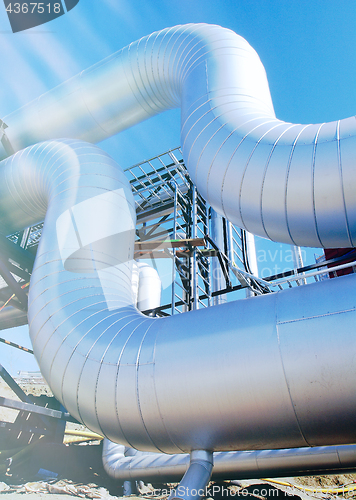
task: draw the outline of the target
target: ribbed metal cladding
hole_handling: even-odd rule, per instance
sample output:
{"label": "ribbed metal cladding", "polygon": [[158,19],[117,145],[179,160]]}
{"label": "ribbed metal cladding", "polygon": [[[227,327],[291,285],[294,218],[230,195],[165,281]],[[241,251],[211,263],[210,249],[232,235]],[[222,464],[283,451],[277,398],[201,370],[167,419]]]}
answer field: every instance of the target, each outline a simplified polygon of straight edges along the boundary
{"label": "ribbed metal cladding", "polygon": [[[345,446],[336,446],[272,450],[232,452],[214,452],[214,466],[212,476],[212,480],[240,479],[308,475],[354,470],[356,461],[356,448],[354,444]],[[129,456],[124,456],[124,447],[105,441],[103,449],[103,465],[108,474],[118,480],[127,480],[160,481],[175,482],[183,476],[189,465],[189,455],[183,454],[168,455],[164,454],[138,452]]]}
{"label": "ribbed metal cladding", "polygon": [[92,429],[115,441],[137,449],[173,453],[201,450],[221,451],[283,448],[354,443],[356,438],[355,423],[356,411],[355,384],[355,275],[348,276],[161,319],[144,317],[132,304],[131,261],[133,255],[135,218],[133,197],[127,179],[115,162],[95,146],[74,140],[49,141],[26,149],[0,163],[0,225],[6,232],[36,222],[47,214],[32,277],[29,298],[29,324],[34,350],[42,372],[56,396],[72,414]]}
{"label": "ribbed metal cladding", "polygon": [[329,123],[305,125],[296,125],[278,120],[274,113],[265,70],[257,54],[245,40],[231,31],[214,25],[191,24],[165,29],[145,37],[90,68],[4,119],[7,137],[15,151],[43,140],[68,137],[98,142],[164,110],[180,106],[182,118],[181,142],[187,167],[202,196],[207,199],[216,211],[250,232],[276,241],[303,246],[328,247],[347,247],[355,245],[356,218],[356,203],[355,199],[356,177],[354,162],[356,143],[356,117]]}

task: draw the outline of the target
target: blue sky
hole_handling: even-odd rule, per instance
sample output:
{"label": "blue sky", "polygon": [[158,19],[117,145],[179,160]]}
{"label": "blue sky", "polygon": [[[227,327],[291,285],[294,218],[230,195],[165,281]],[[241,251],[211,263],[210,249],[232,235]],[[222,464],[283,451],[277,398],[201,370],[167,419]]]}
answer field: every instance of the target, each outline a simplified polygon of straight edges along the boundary
{"label": "blue sky", "polygon": [[[287,121],[306,123],[328,121],[353,115],[356,105],[356,32],[356,3],[352,0],[335,1],[329,0],[282,0],[232,0],[80,0],[79,4],[67,14],[37,28],[13,34],[4,9],[0,9],[1,67],[0,118],[128,44],[154,31],[170,26],[191,22],[204,22],[218,24],[230,28],[246,38],[257,51],[266,69],[276,113],[278,117]],[[179,111],[174,109],[104,143],[104,147],[125,167],[179,144]]]}
{"label": "blue sky", "polygon": [[[266,69],[277,117],[290,122],[305,123],[329,121],[354,115],[356,107],[356,2],[352,0],[337,2],[333,0],[162,0],[80,0],[79,4],[64,16],[39,27],[13,35],[4,7],[0,5],[1,70],[0,77],[0,119],[11,112],[131,42],[154,31],[178,24],[202,22],[222,25],[245,37],[258,53]],[[128,166],[179,145],[179,111],[174,109],[103,142],[101,146],[124,167]],[[0,344],[0,360],[10,371],[15,372],[20,362],[28,369],[32,369],[29,354],[22,353],[20,361],[10,348]],[[0,335],[29,345],[26,328],[13,329]],[[260,242],[258,249],[271,249]],[[312,252],[308,251],[308,258],[312,258]]]}

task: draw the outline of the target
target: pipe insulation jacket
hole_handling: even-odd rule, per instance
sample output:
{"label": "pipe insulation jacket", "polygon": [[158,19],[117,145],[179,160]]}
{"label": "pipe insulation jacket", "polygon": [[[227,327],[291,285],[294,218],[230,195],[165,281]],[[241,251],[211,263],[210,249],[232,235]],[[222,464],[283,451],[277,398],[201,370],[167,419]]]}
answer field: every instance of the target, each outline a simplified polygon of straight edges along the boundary
{"label": "pipe insulation jacket", "polygon": [[22,150],[0,164],[0,227],[6,233],[46,217],[30,284],[28,317],[33,348],[43,374],[54,393],[70,413],[94,431],[114,441],[139,450],[177,453],[195,450],[223,451],[284,448],[355,443],[356,436],[355,361],[355,275],[348,276],[165,318],[148,318],[134,308],[131,278],[135,225],[134,201],[128,181],[116,163],[96,146],[75,140],[69,139],[45,142]]}
{"label": "pipe insulation jacket", "polygon": [[[158,31],[135,42],[4,118],[7,139],[15,151],[44,140],[68,137],[96,143],[167,109],[181,106],[181,142],[185,161],[191,177],[202,195],[215,210],[230,221],[256,235],[298,246],[327,247],[355,247],[356,227],[356,171],[355,167],[356,131],[355,117],[329,123],[301,125],[283,122],[275,117],[265,70],[256,52],[244,39],[231,31],[214,25],[188,24]],[[3,149],[0,158],[8,155]]]}
{"label": "pipe insulation jacket", "polygon": [[[350,472],[355,470],[356,458],[356,445],[351,445],[335,446],[273,450],[218,452],[214,453],[214,467],[212,473],[212,480],[241,479],[248,479],[266,477],[287,477],[303,475],[310,475],[341,472]],[[119,481],[128,480],[135,480],[167,482],[178,482],[185,473],[189,465],[189,454],[179,454],[169,455],[165,454],[136,452],[129,456],[123,452],[126,447],[105,441],[103,448],[103,465],[107,474]]]}
{"label": "pipe insulation jacket", "polygon": [[156,269],[146,263],[142,262],[138,262],[139,278],[139,284],[137,298],[137,303],[136,305],[139,311],[144,311],[157,308],[161,305],[161,293],[162,283],[160,279],[159,275]]}

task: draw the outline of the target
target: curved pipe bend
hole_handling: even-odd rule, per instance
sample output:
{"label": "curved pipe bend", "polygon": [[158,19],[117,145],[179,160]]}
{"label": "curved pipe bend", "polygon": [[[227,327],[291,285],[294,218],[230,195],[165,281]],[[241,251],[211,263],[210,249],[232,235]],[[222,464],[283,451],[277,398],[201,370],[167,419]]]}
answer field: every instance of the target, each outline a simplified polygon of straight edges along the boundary
{"label": "curved pipe bend", "polygon": [[182,118],[181,142],[187,167],[200,192],[218,213],[252,233],[277,241],[301,246],[324,247],[355,247],[356,227],[355,177],[356,117],[329,123],[304,125],[285,123],[275,117],[264,67],[255,51],[244,39],[231,31],[214,25],[189,24],[165,29],[144,37],[4,118],[7,137],[15,151],[43,140],[69,137],[98,142],[164,110],[180,106]]}
{"label": "curved pipe bend", "polygon": [[355,441],[356,402],[354,396],[356,369],[354,361],[356,313],[354,295],[355,274],[285,291],[160,319],[143,316],[133,305],[131,272],[134,244],[135,217],[134,202],[128,181],[116,163],[96,146],[73,140],[57,140],[29,147],[0,163],[0,224],[4,232],[18,229],[22,218],[24,227],[46,218],[32,276],[29,297],[29,326],[34,351],[42,372],[56,396],[71,413],[91,429],[112,440],[140,450],[179,453],[199,449],[219,451],[286,448],[350,443]]}
{"label": "curved pipe bend", "polygon": [[169,496],[169,500],[198,500],[202,497],[206,497],[206,487],[210,479],[212,472],[214,463],[213,458],[213,453],[205,450],[193,450],[190,454],[190,459],[188,468],[176,489],[173,490]]}

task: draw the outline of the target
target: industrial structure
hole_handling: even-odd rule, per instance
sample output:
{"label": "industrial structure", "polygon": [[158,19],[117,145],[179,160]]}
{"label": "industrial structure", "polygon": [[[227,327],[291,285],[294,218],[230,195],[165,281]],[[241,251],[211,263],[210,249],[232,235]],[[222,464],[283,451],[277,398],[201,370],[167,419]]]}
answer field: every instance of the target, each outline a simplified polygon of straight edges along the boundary
{"label": "industrial structure", "polygon": [[[26,306],[33,348],[42,372],[58,400],[73,417],[107,438],[103,457],[109,474],[122,479],[175,478],[187,469],[181,484],[186,493],[176,495],[193,498],[187,490],[201,491],[215,470],[218,478],[312,471],[350,470],[356,467],[355,434],[355,274],[319,281],[320,264],[265,278],[257,277],[252,257],[253,234],[292,245],[331,248],[354,247],[356,231],[355,176],[354,172],[355,118],[320,125],[294,125],[275,118],[264,69],[255,51],[239,35],[217,26],[189,25],[166,29],[144,38],[4,118],[0,170],[1,274],[4,280],[0,293],[3,306],[1,328],[25,323]],[[181,148],[125,170],[94,144],[162,111],[180,105],[182,112]],[[147,267],[137,269],[135,261],[150,260],[153,267],[165,261],[163,303],[158,303],[160,283]],[[330,272],[352,267],[356,261],[353,251],[347,257],[327,262]],[[241,289],[248,289],[248,298],[233,301],[228,299]],[[28,299],[25,291],[31,275]]]}

